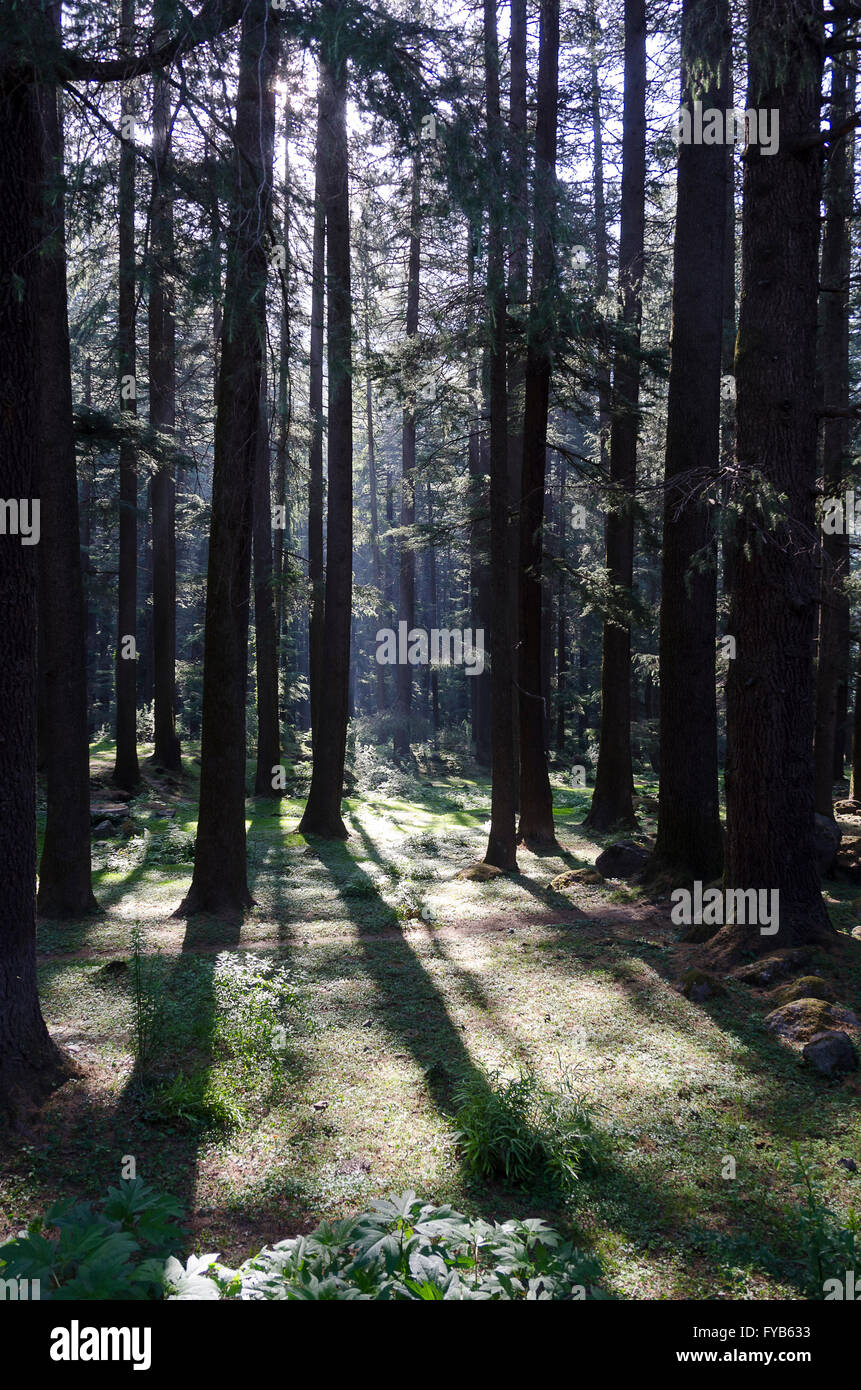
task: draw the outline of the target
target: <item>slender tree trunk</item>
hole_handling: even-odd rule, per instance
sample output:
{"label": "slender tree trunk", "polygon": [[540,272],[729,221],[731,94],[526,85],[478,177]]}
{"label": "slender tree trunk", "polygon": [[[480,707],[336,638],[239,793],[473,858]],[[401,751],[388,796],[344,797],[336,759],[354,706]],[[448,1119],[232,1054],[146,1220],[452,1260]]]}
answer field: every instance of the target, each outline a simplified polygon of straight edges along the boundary
{"label": "slender tree trunk", "polygon": [[[620,335],[615,355],[610,455],[612,509],[606,519],[606,559],[609,578],[621,608],[630,606],[633,581],[634,524],[640,372],[639,353],[642,307],[645,213],[645,109],[646,41],[645,0],[625,0],[625,61],[622,155],[623,160],[619,266],[619,292],[622,305]],[[631,645],[630,620],[622,613],[606,618],[603,626],[600,741],[595,787],[586,825],[604,831],[616,824],[635,826],[630,728],[631,718]]]}
{"label": "slender tree trunk", "polygon": [[506,374],[506,296],[503,234],[504,217],[503,136],[499,90],[499,56],[495,0],[484,0],[484,56],[487,144],[490,179],[487,248],[487,299],[489,334],[490,432],[490,508],[491,562],[493,577],[491,652],[492,680],[491,735],[492,755],[491,825],[485,863],[504,871],[516,870],[515,778],[514,773],[514,727],[512,697],[513,669],[510,582],[510,536],[507,443],[508,408]]}
{"label": "slender tree trunk", "polygon": [[192,885],[178,912],[240,912],[252,902],[247,883],[245,819],[246,699],[253,493],[260,422],[260,398],[265,342],[265,300],[268,265],[266,243],[272,191],[274,135],[274,77],[278,52],[277,27],[267,0],[247,0],[241,26],[233,176],[234,181],[216,423],[206,613],[199,820]]}
{"label": "slender tree trunk", "polygon": [[289,554],[291,539],[291,508],[287,493],[287,458],[292,425],[292,385],[290,372],[291,348],[290,319],[290,178],[289,141],[292,117],[288,102],[285,112],[285,173],[283,190],[284,208],[282,237],[285,250],[285,267],[281,284],[279,338],[278,401],[278,425],[275,474],[275,503],[285,508],[285,525],[275,529],[273,540],[273,577],[275,600],[276,656],[280,667],[284,630],[285,566],[284,562],[285,544]]}
{"label": "slender tree trunk", "polygon": [[324,496],[323,460],[323,353],[327,207],[325,185],[326,177],[327,141],[331,138],[330,129],[331,114],[326,107],[327,95],[322,74],[318,83],[315,158],[315,200],[314,207],[309,365],[309,411],[311,430],[309,464],[308,555],[308,576],[310,592],[309,640],[309,678],[311,717],[312,747],[316,752],[320,696],[322,690],[325,653],[324,615],[326,583],[324,560],[323,518]]}
{"label": "slender tree trunk", "polygon": [[[473,355],[467,374],[470,417],[468,444],[468,464],[470,523],[469,543],[470,555],[470,616],[473,633],[481,629],[487,642],[489,631],[490,592],[488,568],[488,527],[486,517],[488,502],[485,465],[483,457],[478,390],[478,372]],[[490,731],[490,671],[486,668],[481,674],[470,678],[471,703],[470,707],[473,750],[476,761],[481,767],[489,767],[491,762]],[[470,336],[474,328],[472,315],[475,275],[475,251],[476,229],[471,225],[468,234],[467,264],[469,319]]]}
{"label": "slender tree trunk", "polygon": [[325,177],[329,410],[327,546],[324,635],[327,669],[319,705],[319,735],[315,748],[309,796],[299,828],[304,833],[344,839],[347,833],[341,814],[349,703],[352,578],[352,379],[350,241],[346,59],[333,57],[331,63],[320,62],[326,94],[327,127]]}
{"label": "slender tree trunk", "polygon": [[[88,712],[84,598],[79,529],[77,472],[73,424],[65,249],[62,121],[57,89],[50,81],[38,88],[43,170],[42,245],[39,257],[39,463],[40,467],[39,618],[42,699],[40,713],[46,785],[46,824],[39,878],[38,909],[42,915],[55,918],[75,917],[96,909],[91,883]],[[60,30],[60,9],[58,4],[45,16],[45,23]]]}
{"label": "slender tree trunk", "polygon": [[[565,570],[560,567],[558,582],[557,657],[557,712],[555,745],[558,753],[564,752],[566,723],[568,711],[568,656]],[[560,456],[559,463],[559,540],[561,555],[566,556],[566,463]]]}
{"label": "slender tree trunk", "polygon": [[[162,434],[173,435],[175,425],[176,340],[173,285],[174,237],[173,201],[169,185],[171,124],[170,89],[166,74],[156,73],[153,80],[153,169],[150,214],[151,263],[148,314],[149,364],[149,423]],[[154,764],[174,772],[181,771],[181,749],[176,730],[176,573],[175,484],[171,464],[160,464],[151,482],[154,703]]]}
{"label": "slender tree trunk", "polygon": [[[114,782],[130,792],[140,781],[136,742],[137,630],[137,527],[138,493],[136,451],[132,438],[122,438],[119,454],[119,518],[118,617],[116,659],[116,749]],[[119,214],[119,258],[118,351],[120,410],[127,423],[137,414],[136,391],[136,342],[135,197],[135,102],[132,84],[126,84],[122,91],[118,202]],[[130,52],[133,46],[134,0],[121,0],[121,48]]]}
{"label": "slender tree trunk", "polygon": [[254,601],[258,732],[255,795],[263,797],[281,796],[281,792],[273,786],[273,770],[281,764],[278,663],[273,577],[269,447],[269,429],[266,395],[265,363],[261,375],[260,417],[254,487],[253,533]]}
{"label": "slender tree trunk", "polygon": [[555,280],[556,156],[558,89],[559,0],[541,0],[540,15],[532,285],[525,380],[525,403],[520,516],[520,616],[519,639],[520,804],[519,838],[531,849],[555,844],[552,795],[545,752],[546,729],[549,722],[544,699],[545,672],[542,667],[543,540],[549,395],[553,355]]}
{"label": "slender tree trunk", "polygon": [[[39,1099],[62,1076],[61,1056],[49,1037],[40,1009],[37,986],[35,932],[36,828],[37,551],[13,533],[0,538],[0,709],[3,713],[3,736],[0,740],[0,848],[4,877],[0,911],[0,1111],[18,1113]],[[0,496],[32,504],[37,494],[40,427],[39,334],[39,250],[43,192],[41,119],[33,87],[0,56],[0,184],[4,191],[0,214],[0,341],[7,347],[0,355],[0,399],[8,405],[0,411]]]}
{"label": "slender tree trunk", "polygon": [[[725,882],[728,888],[779,892],[779,933],[766,936],[751,924],[724,926],[711,947],[714,959],[828,938],[831,932],[821,893],[814,849],[813,742],[814,710],[813,648],[817,577],[813,549],[817,425],[815,388],[821,147],[818,141],[823,44],[822,14],[818,0],[750,0],[747,107],[780,111],[780,147],[769,156],[753,145],[745,158],[741,296],[736,354],[738,497],[743,516],[735,560],[730,629],[738,644],[727,682],[728,765]],[[762,525],[763,491],[787,499],[776,522]]]}
{"label": "slender tree trunk", "polygon": [[[509,50],[510,84],[508,128],[510,201],[509,206],[508,317],[514,328],[508,339],[508,407],[509,413],[508,454],[509,505],[513,523],[510,529],[510,565],[511,631],[519,643],[520,605],[521,601],[520,528],[516,521],[520,508],[523,468],[527,322],[529,314],[529,181],[527,66],[527,0],[510,0],[510,31]],[[514,749],[515,808],[519,809],[521,796],[520,757],[521,722],[520,717],[521,681],[516,662],[512,691],[512,706]]]}
{"label": "slender tree trunk", "polygon": [[[373,403],[373,392],[370,369],[370,254],[364,225],[361,249],[363,335],[364,344],[366,425],[367,432],[372,559],[375,588],[382,602],[383,595],[379,532],[377,474]],[[381,663],[376,663],[376,708],[378,714],[382,714],[386,707],[384,668]]]}
{"label": "slender tree trunk", "polygon": [[[658,833],[648,870],[709,882],[722,870],[722,832],[719,813],[715,668],[716,644],[717,554],[710,506],[717,483],[720,445],[720,395],[726,211],[726,158],[722,146],[681,142],[679,148],[665,472],[660,621],[660,771]],[[698,99],[705,110],[726,111],[729,56],[728,0],[684,0],[682,19],[682,108],[690,112]]]}
{"label": "slender tree trunk", "polygon": [[[402,436],[402,476],[399,593],[399,620],[406,623],[408,632],[413,628],[415,615],[415,554],[412,537],[405,532],[415,524],[416,419],[415,408],[415,365],[410,358],[407,398],[403,413]],[[417,155],[413,162],[412,178],[406,314],[406,340],[414,339],[418,333],[420,257],[420,169]],[[399,663],[396,668],[396,719],[394,727],[393,750],[396,761],[405,761],[410,756],[410,715],[412,692],[412,667],[407,663]]]}
{"label": "slender tree trunk", "polygon": [[[853,112],[855,80],[848,75],[849,60],[845,54],[836,55],[832,64],[830,129],[835,138],[828,158],[824,190],[826,213],[822,247],[819,337],[819,368],[820,396],[823,408],[834,414],[822,424],[822,468],[826,498],[841,496],[849,442],[849,331],[850,221],[854,198],[854,142],[852,132],[841,138],[835,135]],[[820,814],[832,818],[839,693],[841,686],[845,689],[848,673],[850,614],[845,584],[850,571],[849,534],[845,532],[823,535],[814,747],[815,810]]]}

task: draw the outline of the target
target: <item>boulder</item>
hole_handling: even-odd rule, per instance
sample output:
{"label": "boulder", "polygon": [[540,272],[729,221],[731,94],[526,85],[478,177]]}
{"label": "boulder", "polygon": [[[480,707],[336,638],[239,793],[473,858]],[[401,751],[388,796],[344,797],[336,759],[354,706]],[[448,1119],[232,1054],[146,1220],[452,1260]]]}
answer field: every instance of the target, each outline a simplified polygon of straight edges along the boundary
{"label": "boulder", "polygon": [[780,985],[774,992],[773,997],[777,1005],[784,1005],[800,999],[817,999],[829,1001],[833,1001],[834,997],[832,989],[821,977],[814,975],[806,975]]}
{"label": "boulder", "polygon": [[482,862],[465,867],[456,874],[456,878],[460,879],[484,882],[501,875],[503,870],[485,863]]}
{"label": "boulder", "polygon": [[841,842],[842,834],[837,822],[816,812],[814,819],[814,850],[820,877],[829,877],[833,872]]}
{"label": "boulder", "polygon": [[578,885],[596,885],[604,882],[603,875],[593,867],[584,867],[579,869],[566,871],[550,881],[549,888],[556,892],[563,892]]}
{"label": "boulder", "polygon": [[605,878],[632,879],[642,872],[649,858],[649,849],[630,840],[614,842],[597,857],[595,867]]}
{"label": "boulder", "polygon": [[694,969],[690,969],[683,975],[678,987],[679,991],[687,998],[694,1002],[702,1002],[708,999],[725,993],[725,987],[716,976],[705,971]]}
{"label": "boulder", "polygon": [[116,834],[116,829],[111,820],[104,819],[92,829],[92,838],[97,839],[101,839],[114,838]]}
{"label": "boulder", "polygon": [[736,979],[755,988],[768,988],[809,962],[812,953],[804,948],[794,948],[781,953],[775,953],[740,967],[733,972]]}
{"label": "boulder", "polygon": [[764,1019],[765,1026],[786,1040],[796,1042],[809,1042],[813,1037],[842,1025],[850,1027],[859,1027],[859,1019],[851,1012],[819,998],[802,998],[783,1005],[771,1011]]}
{"label": "boulder", "polygon": [[821,1074],[829,1078],[840,1073],[856,1070],[858,1065],[857,1053],[853,1044],[845,1032],[828,1030],[818,1033],[812,1037],[802,1051],[803,1058]]}
{"label": "boulder", "polygon": [[856,836],[845,839],[842,843],[834,864],[833,872],[836,877],[855,884],[861,883],[861,837]]}

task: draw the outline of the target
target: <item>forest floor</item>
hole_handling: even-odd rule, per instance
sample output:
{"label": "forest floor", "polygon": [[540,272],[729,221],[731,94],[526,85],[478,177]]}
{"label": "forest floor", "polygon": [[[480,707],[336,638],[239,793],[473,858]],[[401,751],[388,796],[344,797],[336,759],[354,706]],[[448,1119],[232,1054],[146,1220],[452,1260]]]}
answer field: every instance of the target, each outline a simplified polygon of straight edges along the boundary
{"label": "forest floor", "polygon": [[[74,922],[39,922],[38,945],[43,1011],[53,1036],[73,1057],[79,1074],[55,1093],[35,1122],[0,1147],[0,1240],[62,1196],[98,1199],[119,1178],[127,1155],[145,1180],[185,1203],[190,1249],[238,1262],[264,1245],[362,1208],[371,1198],[408,1189],[488,1219],[542,1215],[597,1256],[605,1289],[622,1298],[802,1297],[806,1288],[804,1194],[796,1156],[816,1175],[816,1190],[841,1223],[861,1193],[861,1073],[828,1083],[803,1066],[798,1052],[762,1026],[773,1001],[734,980],[706,1004],[690,1002],[675,987],[693,948],[679,942],[666,899],[654,901],[622,883],[576,884],[561,894],[549,885],[564,870],[589,866],[609,840],[580,826],[590,793],[555,783],[558,854],[519,853],[519,874],[477,883],[455,876],[485,854],[490,783],[452,758],[434,755],[406,774],[363,749],[354,764],[359,782],[345,807],[350,840],[332,845],[294,833],[303,803],[300,767],[289,800],[248,801],[249,874],[256,905],[242,921],[173,918],[190,880],[196,809],[196,761],[187,757],[182,780],[147,774],[126,835],[94,843],[94,885],[102,914]],[[465,1169],[455,1121],[457,1081],[480,1071],[530,1069],[550,1088],[567,1079],[596,1104],[613,1146],[598,1176],[582,1179],[571,1197],[476,1180]],[[861,1005],[861,946],[848,939],[857,887],[830,884],[826,898],[842,940],[807,968],[840,980],[839,999],[849,1009]],[[111,747],[93,747],[94,801],[110,802]],[[642,835],[654,834],[653,785],[643,781]],[[724,1177],[726,1157],[735,1158],[736,1178]],[[131,945],[136,926],[142,945],[136,964]]]}

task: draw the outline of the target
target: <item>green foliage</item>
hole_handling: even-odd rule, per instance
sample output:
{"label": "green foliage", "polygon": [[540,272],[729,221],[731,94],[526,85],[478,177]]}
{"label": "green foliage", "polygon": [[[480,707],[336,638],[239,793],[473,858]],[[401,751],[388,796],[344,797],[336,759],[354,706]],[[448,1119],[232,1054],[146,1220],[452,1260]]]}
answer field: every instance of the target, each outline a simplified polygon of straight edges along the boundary
{"label": "green foliage", "polygon": [[155,962],[152,958],[147,959],[142,950],[143,938],[139,925],[135,925],[131,933],[132,949],[130,976],[132,991],[133,1019],[133,1047],[136,1065],[142,1073],[146,1071],[163,1042],[164,1013],[161,992],[156,988],[154,976]]}
{"label": "green foliage", "polygon": [[0,1247],[0,1278],[39,1280],[41,1300],[154,1299],[161,1295],[164,1261],[171,1249],[176,1249],[182,1238],[177,1222],[182,1210],[170,1197],[157,1193],[137,1177],[109,1190],[99,1212],[88,1202],[58,1201],[15,1239]]}
{"label": "green foliage", "polygon": [[423,1300],[567,1300],[608,1297],[596,1286],[601,1270],[596,1260],[567,1243],[540,1219],[491,1224],[465,1217],[448,1206],[436,1207],[422,1202],[412,1191],[377,1202],[355,1219],[319,1225],[309,1236],[291,1238],[263,1251],[234,1270],[221,1266],[214,1255],[190,1258],[184,1267],[177,1259],[167,1261],[164,1288],[168,1299],[234,1298],[245,1300]]}
{"label": "green foliage", "polygon": [[243,1124],[244,1114],[236,1100],[205,1069],[188,1075],[181,1071],[169,1081],[157,1087],[153,1092],[146,1108],[147,1118],[160,1122],[166,1122],[190,1129],[229,1129]]}
{"label": "green foliage", "polygon": [[798,1183],[803,1188],[804,1202],[796,1211],[803,1238],[805,1258],[805,1282],[809,1296],[823,1298],[825,1280],[836,1278],[842,1281],[846,1272],[861,1270],[861,1218],[851,1206],[845,1226],[841,1225],[838,1216],[827,1207],[816,1187],[819,1175],[816,1169],[805,1165],[797,1142],[794,1147]]}
{"label": "green foliage", "polygon": [[455,1093],[457,1138],[466,1167],[473,1175],[486,1179],[505,1179],[521,1186],[547,1185],[563,1193],[570,1193],[581,1175],[596,1171],[609,1150],[612,1136],[597,1124],[597,1105],[575,1089],[568,1071],[564,1073],[561,1087],[554,1091],[543,1086],[532,1071],[521,1069],[517,1077],[507,1079],[497,1071],[475,1075],[460,1084]]}

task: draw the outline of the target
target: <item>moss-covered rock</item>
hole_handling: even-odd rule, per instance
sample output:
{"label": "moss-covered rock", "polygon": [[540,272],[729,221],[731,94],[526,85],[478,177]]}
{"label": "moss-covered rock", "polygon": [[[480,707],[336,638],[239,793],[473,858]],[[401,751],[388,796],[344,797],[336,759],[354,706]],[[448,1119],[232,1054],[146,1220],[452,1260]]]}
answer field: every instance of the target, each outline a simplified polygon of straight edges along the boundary
{"label": "moss-covered rock", "polygon": [[850,1011],[820,998],[801,998],[780,1006],[769,1013],[764,1021],[767,1028],[789,1041],[807,1043],[818,1033],[848,1027],[859,1027],[859,1019]]}
{"label": "moss-covered rock", "polygon": [[685,972],[679,983],[679,991],[687,998],[694,1002],[700,1002],[719,995],[725,994],[725,987],[718,977],[708,972],[692,968]]}
{"label": "moss-covered rock", "polygon": [[833,1001],[834,997],[833,991],[826,981],[816,975],[806,975],[780,985],[773,993],[772,997],[776,1005],[782,1005],[802,999],[818,999],[828,1001]]}
{"label": "moss-covered rock", "polygon": [[549,888],[556,892],[565,892],[569,889],[581,885],[599,885],[605,882],[603,875],[595,867],[588,866],[574,870],[569,870],[555,877],[549,884]]}

